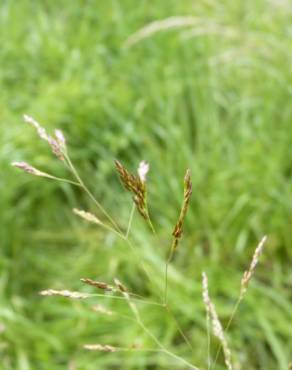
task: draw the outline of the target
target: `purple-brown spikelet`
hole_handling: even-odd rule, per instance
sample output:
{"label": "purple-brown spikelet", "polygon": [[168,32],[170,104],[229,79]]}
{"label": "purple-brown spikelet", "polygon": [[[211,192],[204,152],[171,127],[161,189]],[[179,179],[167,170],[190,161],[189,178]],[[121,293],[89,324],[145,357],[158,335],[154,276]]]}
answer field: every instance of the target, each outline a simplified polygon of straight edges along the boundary
{"label": "purple-brown spikelet", "polygon": [[46,131],[36,120],[31,117],[27,115],[24,115],[24,121],[29,124],[35,128],[40,138],[48,142],[51,148],[53,153],[61,160],[63,161],[64,159],[64,153],[66,149],[66,142],[63,133],[59,130],[55,130],[55,136],[48,135]]}
{"label": "purple-brown spikelet", "polygon": [[184,179],[184,195],[183,202],[179,218],[175,226],[172,234],[174,238],[173,243],[173,249],[177,248],[178,243],[182,236],[183,232],[183,224],[188,208],[192,192],[192,183],[191,178],[190,171],[191,170],[187,169]]}
{"label": "purple-brown spikelet", "polygon": [[126,190],[127,190],[133,194],[133,200],[138,210],[141,215],[145,220],[149,221],[149,216],[147,206],[146,197],[147,193],[146,186],[146,175],[149,169],[149,165],[144,161],[141,162],[138,171],[139,175],[131,174],[117,159],[115,162],[116,168],[119,174],[120,179]]}
{"label": "purple-brown spikelet", "polygon": [[104,282],[101,282],[93,280],[89,278],[81,278],[80,280],[84,283],[88,285],[89,285],[93,286],[102,290],[109,291],[116,291],[116,289],[112,286]]}
{"label": "purple-brown spikelet", "polygon": [[42,177],[52,178],[54,177],[33,167],[27,163],[25,162],[12,162],[11,165],[27,173],[37,176]]}

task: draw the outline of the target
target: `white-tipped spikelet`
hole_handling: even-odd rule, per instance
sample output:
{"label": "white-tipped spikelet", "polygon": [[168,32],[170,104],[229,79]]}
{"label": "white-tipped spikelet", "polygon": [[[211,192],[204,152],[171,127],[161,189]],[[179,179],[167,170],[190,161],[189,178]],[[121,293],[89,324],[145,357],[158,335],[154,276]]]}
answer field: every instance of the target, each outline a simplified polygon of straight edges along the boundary
{"label": "white-tipped spikelet", "polygon": [[202,274],[202,287],[203,301],[205,305],[207,313],[210,319],[212,324],[213,334],[218,338],[221,343],[223,350],[224,355],[225,363],[228,369],[228,370],[232,370],[231,356],[231,352],[228,346],[228,344],[224,334],[223,328],[218,316],[215,306],[211,300],[209,294],[208,284],[208,280],[207,276],[204,271]]}

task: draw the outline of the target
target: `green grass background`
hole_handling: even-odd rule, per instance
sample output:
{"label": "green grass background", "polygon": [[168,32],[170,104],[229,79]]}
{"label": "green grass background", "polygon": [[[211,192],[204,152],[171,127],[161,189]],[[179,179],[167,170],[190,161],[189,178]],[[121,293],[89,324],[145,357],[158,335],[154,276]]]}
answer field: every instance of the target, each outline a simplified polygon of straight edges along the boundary
{"label": "green grass background", "polygon": [[[167,348],[203,369],[207,369],[206,334],[200,282],[202,269],[208,272],[211,293],[223,323],[227,322],[239,290],[241,275],[248,265],[255,246],[262,235],[268,234],[269,240],[249,291],[228,334],[236,370],[287,370],[292,357],[292,248],[292,211],[291,40],[291,8],[288,1],[273,0],[123,1],[63,1],[2,0],[0,6],[0,297],[0,368],[4,370],[187,369],[183,365],[164,355],[139,353],[119,354],[88,353],[81,348],[84,343],[101,343],[124,346],[139,345],[153,347],[153,343],[135,324],[120,318],[109,318],[92,312],[91,305],[101,303],[118,312],[128,313],[126,304],[104,299],[74,302],[59,298],[40,298],[37,291],[48,288],[94,291],[83,286],[78,279],[88,277],[110,282],[117,276],[131,289],[153,299],[160,299],[165,257],[182,199],[182,179],[187,166],[192,172],[194,191],[185,227],[184,237],[170,270],[170,305],[195,348],[192,354],[181,339],[172,320],[166,317],[163,311],[140,305],[141,315],[151,330]],[[76,189],[17,172],[9,163],[14,160],[24,160],[38,168],[66,178],[67,172],[31,128],[22,122],[23,112],[33,116],[49,130],[61,128],[66,136],[72,159],[87,184],[122,227],[126,227],[132,200],[121,188],[112,161],[119,157],[133,172],[142,158],[151,163],[148,181],[150,211],[158,234],[154,238],[137,215],[130,235],[152,276],[149,283],[128,247],[114,236],[87,225],[71,213],[73,207],[95,210],[89,200]],[[129,48],[123,47],[127,38],[151,21],[164,19],[172,16],[193,16],[198,20],[194,26],[159,32]],[[221,356],[215,370],[225,369]],[[218,343],[212,341],[213,357]]]}

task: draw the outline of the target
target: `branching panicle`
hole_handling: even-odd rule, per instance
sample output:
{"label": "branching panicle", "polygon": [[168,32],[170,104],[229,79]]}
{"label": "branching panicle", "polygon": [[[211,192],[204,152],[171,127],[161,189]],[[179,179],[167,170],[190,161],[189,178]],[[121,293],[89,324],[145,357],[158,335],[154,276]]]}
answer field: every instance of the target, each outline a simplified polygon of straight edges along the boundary
{"label": "branching panicle", "polygon": [[[188,210],[192,191],[192,182],[189,168],[184,176],[184,192],[183,201],[177,222],[172,233],[173,239],[169,249],[165,267],[165,281],[163,302],[150,301],[137,294],[129,293],[126,287],[116,277],[113,285],[83,277],[81,282],[104,291],[92,294],[66,290],[47,289],[40,292],[41,296],[59,296],[74,299],[84,299],[92,297],[110,298],[116,300],[125,300],[132,312],[132,317],[124,317],[137,323],[147,336],[151,338],[157,346],[153,349],[130,347],[115,347],[110,345],[94,344],[83,345],[85,349],[94,351],[111,352],[137,350],[155,351],[163,353],[182,363],[192,370],[200,370],[183,358],[168,350],[145,324],[139,311],[139,307],[135,303],[153,305],[162,309],[174,319],[179,332],[186,343],[193,348],[171,311],[167,301],[168,283],[168,267],[171,261],[183,234],[184,221]],[[126,234],[122,232],[119,226],[102,206],[86,186],[72,163],[66,148],[66,142],[61,130],[55,130],[54,136],[48,135],[46,131],[39,123],[29,116],[24,116],[25,121],[35,128],[40,138],[48,142],[54,154],[63,161],[69,170],[74,180],[59,178],[38,170],[25,162],[15,162],[11,164],[29,174],[68,183],[77,186],[86,193],[106,219],[105,223],[92,213],[74,208],[73,212],[85,220],[101,226],[115,234],[135,252],[135,248],[128,237],[134,213],[136,207],[143,218],[147,221],[153,232],[155,232],[149,216],[147,201],[146,177],[149,170],[149,163],[141,161],[136,175],[131,173],[118,161],[114,162],[124,188],[132,194],[134,202]],[[219,339],[220,343],[212,369],[214,369],[222,345],[226,368],[232,370],[231,353],[225,335],[231,323],[239,304],[243,298],[250,282],[267,238],[264,237],[255,250],[249,269],[245,272],[241,281],[241,288],[239,297],[227,326],[223,329],[214,304],[211,300],[209,295],[207,274],[203,273],[202,277],[203,293],[203,301],[205,305],[207,314],[207,329],[210,321],[212,324],[213,334]],[[117,314],[100,305],[95,305],[92,310],[108,315]],[[150,276],[140,259],[140,264],[150,281]],[[208,370],[211,368],[209,360]]]}
{"label": "branching panicle", "polygon": [[36,130],[40,138],[48,142],[51,148],[53,153],[61,160],[64,161],[64,153],[66,149],[66,144],[64,136],[61,130],[55,130],[55,136],[48,135],[46,131],[36,120],[31,117],[27,115],[23,116],[25,122],[33,126]]}
{"label": "branching panicle", "polygon": [[117,160],[115,162],[116,168],[119,174],[120,179],[126,190],[127,190],[133,194],[133,200],[140,214],[145,220],[149,222],[150,220],[147,203],[146,175],[149,169],[149,165],[144,161],[140,163],[138,171],[138,175],[132,174]]}

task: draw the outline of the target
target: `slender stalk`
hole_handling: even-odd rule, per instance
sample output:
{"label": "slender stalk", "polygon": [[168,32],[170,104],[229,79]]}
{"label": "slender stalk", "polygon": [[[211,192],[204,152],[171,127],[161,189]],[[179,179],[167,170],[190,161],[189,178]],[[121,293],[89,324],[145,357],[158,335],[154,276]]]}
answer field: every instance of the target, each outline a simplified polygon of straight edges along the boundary
{"label": "slender stalk", "polygon": [[[105,294],[93,293],[88,295],[90,296],[88,297],[102,297],[112,299],[121,300],[126,301],[126,298],[121,296],[107,295]],[[162,307],[163,305],[160,303],[152,301],[145,300],[133,298],[131,298],[132,301],[136,303],[138,303],[152,305],[158,306]]]}
{"label": "slender stalk", "polygon": [[156,234],[156,232],[152,222],[149,216],[148,215],[148,219],[147,222],[153,234]]}
{"label": "slender stalk", "polygon": [[168,256],[166,261],[165,268],[165,275],[164,292],[164,302],[165,306],[167,304],[168,292],[168,269],[169,265],[172,260],[174,252],[174,248],[173,243],[171,247],[170,247]]}
{"label": "slender stalk", "polygon": [[131,210],[128,224],[126,233],[125,238],[128,239],[132,223],[135,211],[136,206],[135,206],[134,202],[131,209]]}
{"label": "slender stalk", "polygon": [[167,312],[172,318],[173,319],[180,334],[184,340],[191,350],[192,352],[194,351],[193,347],[190,342],[189,340],[183,331],[183,330],[180,325],[174,314],[171,310],[168,305],[164,305],[165,308]]}
{"label": "slender stalk", "polygon": [[186,365],[191,369],[194,370],[201,370],[183,358],[177,355],[165,348],[161,342],[153,335],[140,319],[139,321],[137,320],[138,325],[143,329],[148,336],[152,338],[155,343],[156,343],[160,350],[169,356]]}
{"label": "slender stalk", "polygon": [[47,174],[45,176],[45,174],[39,177],[42,177],[47,178],[53,180],[66,183],[76,186],[80,187],[80,186],[79,182],[75,182],[68,179],[62,178]]}
{"label": "slender stalk", "polygon": [[104,208],[96,199],[90,191],[86,186],[83,181],[80,177],[78,173],[70,159],[70,158],[67,153],[64,153],[64,156],[71,171],[78,182],[83,189],[99,209],[107,218],[118,232],[122,233],[118,225],[117,224],[108,213]]}
{"label": "slender stalk", "polygon": [[164,347],[164,346],[155,335],[153,335],[151,331],[146,327],[142,320],[139,312],[136,306],[131,303],[132,300],[127,293],[123,293],[126,299],[128,300],[129,306],[133,313],[135,318],[136,318],[137,323],[149,337],[151,337],[153,340],[161,350],[163,352],[171,357],[172,357],[190,367],[190,369],[197,370],[201,370],[196,367],[187,361],[183,358],[175,354]]}

